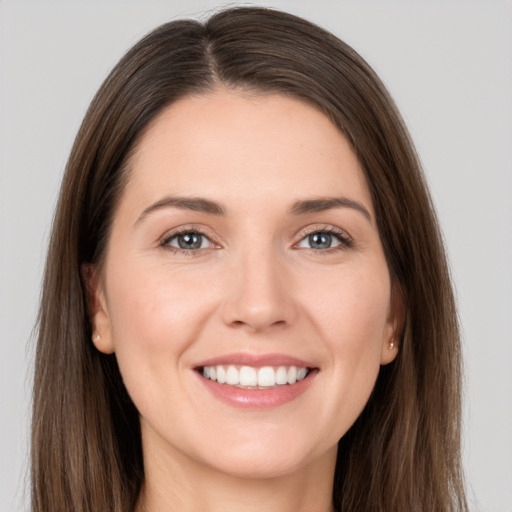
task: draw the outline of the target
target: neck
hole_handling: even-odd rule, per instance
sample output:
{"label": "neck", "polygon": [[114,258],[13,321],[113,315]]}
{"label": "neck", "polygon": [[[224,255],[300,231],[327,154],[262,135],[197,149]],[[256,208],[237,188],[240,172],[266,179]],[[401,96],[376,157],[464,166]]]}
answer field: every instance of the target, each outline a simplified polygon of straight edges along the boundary
{"label": "neck", "polygon": [[219,472],[213,468],[204,466],[178,453],[171,457],[157,459],[145,456],[145,481],[136,510],[138,512],[201,512],[205,510],[212,512],[262,512],[332,512],[332,491],[336,453],[334,450],[321,459],[315,461],[290,474],[266,478],[244,478]]}

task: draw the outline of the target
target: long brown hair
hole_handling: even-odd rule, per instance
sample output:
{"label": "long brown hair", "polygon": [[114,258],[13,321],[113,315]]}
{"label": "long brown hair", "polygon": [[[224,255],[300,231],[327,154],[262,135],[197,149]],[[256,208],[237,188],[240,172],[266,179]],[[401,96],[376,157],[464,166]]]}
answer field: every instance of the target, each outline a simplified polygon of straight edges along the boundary
{"label": "long brown hair", "polygon": [[124,182],[127,160],[148,123],[165,107],[184,95],[209,91],[219,85],[290,95],[315,105],[330,118],[348,138],[365,172],[374,203],[379,231],[391,275],[400,284],[406,311],[397,360],[381,369],[373,394],[363,412],[339,444],[333,499],[335,509],[342,512],[457,511],[466,509],[460,460],[460,406],[461,358],[457,318],[442,239],[418,159],[403,122],[384,86],[366,62],[350,47],[326,31],[298,17],[264,8],[236,8],[218,12],[203,24],[192,20],[174,21],[157,28],[127,52],[101,86],[84,119],[68,161],[53,226],[42,295],[35,372],[32,441],[32,506],[34,512],[133,512],[144,478],[138,414],[124,387],[114,355],[103,355],[92,346],[81,267],[87,262],[100,263],[108,240],[110,226]]}

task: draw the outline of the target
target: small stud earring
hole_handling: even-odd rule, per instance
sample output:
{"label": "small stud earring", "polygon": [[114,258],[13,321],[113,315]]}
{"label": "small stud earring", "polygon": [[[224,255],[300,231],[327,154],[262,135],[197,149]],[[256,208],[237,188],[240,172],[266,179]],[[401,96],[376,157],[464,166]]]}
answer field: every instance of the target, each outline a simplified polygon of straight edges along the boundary
{"label": "small stud earring", "polygon": [[394,349],[394,341],[391,341],[389,345],[389,349],[392,350]]}
{"label": "small stud earring", "polygon": [[92,341],[95,343],[97,343],[101,338],[100,334],[96,334],[98,335],[93,336],[95,335],[92,336]]}

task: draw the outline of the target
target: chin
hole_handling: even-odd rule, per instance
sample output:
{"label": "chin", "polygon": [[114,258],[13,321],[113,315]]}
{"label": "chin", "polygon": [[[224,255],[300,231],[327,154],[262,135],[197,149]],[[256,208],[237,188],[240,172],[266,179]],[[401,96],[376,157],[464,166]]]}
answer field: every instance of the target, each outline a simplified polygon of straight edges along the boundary
{"label": "chin", "polygon": [[208,466],[220,473],[246,479],[267,479],[284,477],[301,471],[312,465],[317,461],[336,459],[337,445],[326,449],[319,446],[305,446],[300,440],[288,435],[286,439],[274,439],[272,443],[267,437],[264,442],[258,442],[253,439],[250,443],[241,444],[232,443],[220,445],[228,447],[227,449],[208,453]]}
{"label": "chin", "polygon": [[252,458],[238,457],[234,454],[223,461],[219,464],[212,465],[211,468],[217,472],[233,477],[244,479],[253,480],[280,478],[296,473],[308,465],[308,461],[302,460],[297,460],[291,457],[273,457],[269,455],[261,456],[256,459]]}

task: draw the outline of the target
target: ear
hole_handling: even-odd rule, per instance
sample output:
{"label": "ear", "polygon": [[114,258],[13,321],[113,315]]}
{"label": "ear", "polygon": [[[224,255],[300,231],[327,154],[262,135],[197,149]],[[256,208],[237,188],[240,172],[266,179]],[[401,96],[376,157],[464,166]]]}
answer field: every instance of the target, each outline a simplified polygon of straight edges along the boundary
{"label": "ear", "polygon": [[388,320],[384,329],[381,352],[381,365],[385,365],[391,363],[396,357],[398,353],[401,336],[403,329],[405,314],[405,308],[402,290],[398,282],[394,280],[391,287],[390,308]]}
{"label": "ear", "polygon": [[96,266],[92,264],[84,264],[82,267],[82,278],[85,286],[87,303],[87,313],[92,326],[92,341],[99,351],[106,354],[110,354],[114,352],[114,345],[110,320],[107,307],[104,285],[99,272]]}

